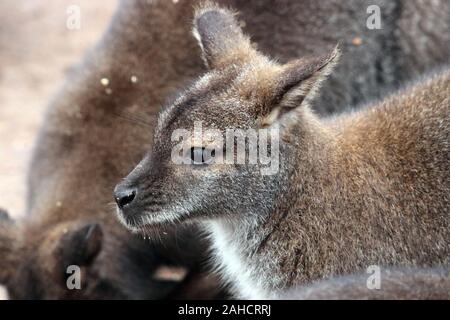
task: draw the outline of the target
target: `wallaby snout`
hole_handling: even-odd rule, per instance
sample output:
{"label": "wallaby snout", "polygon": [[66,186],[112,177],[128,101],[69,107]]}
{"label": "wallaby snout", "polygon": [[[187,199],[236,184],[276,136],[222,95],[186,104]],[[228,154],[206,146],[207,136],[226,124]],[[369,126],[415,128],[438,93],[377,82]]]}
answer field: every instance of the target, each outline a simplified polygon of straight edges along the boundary
{"label": "wallaby snout", "polygon": [[119,208],[119,209],[123,210],[131,205],[136,196],[136,189],[121,185],[117,185],[114,191],[114,194],[115,200]]}
{"label": "wallaby snout", "polygon": [[138,206],[137,193],[138,195],[138,189],[126,183],[121,183],[115,187],[114,191],[114,195],[115,201],[117,205],[117,214],[119,219],[124,225],[133,230],[135,229],[136,222],[138,219],[140,209]]}

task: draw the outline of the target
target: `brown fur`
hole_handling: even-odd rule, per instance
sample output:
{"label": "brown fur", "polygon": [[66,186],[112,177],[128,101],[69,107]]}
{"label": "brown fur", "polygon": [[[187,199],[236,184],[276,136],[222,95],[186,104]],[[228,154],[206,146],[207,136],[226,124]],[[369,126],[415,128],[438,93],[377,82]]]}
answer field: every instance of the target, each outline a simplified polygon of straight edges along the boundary
{"label": "brown fur", "polygon": [[[144,128],[156,123],[156,113],[166,96],[203,71],[199,50],[190,36],[190,27],[194,5],[199,1],[181,0],[175,4],[170,1],[126,1],[122,3],[109,29],[101,41],[87,56],[82,65],[73,72],[61,91],[54,99],[49,109],[45,125],[40,134],[30,172],[29,217],[17,223],[24,230],[16,234],[8,226],[0,236],[3,252],[13,252],[18,262],[10,262],[9,254],[2,259],[2,270],[14,275],[20,269],[38,279],[22,283],[5,276],[18,297],[66,297],[67,292],[62,281],[41,284],[39,289],[26,287],[26,283],[40,283],[39,278],[46,274],[38,270],[29,272],[36,264],[48,271],[52,254],[51,247],[45,247],[47,239],[57,241],[62,234],[69,231],[76,233],[89,223],[100,223],[104,233],[103,250],[90,268],[98,270],[88,281],[94,283],[103,278],[115,286],[119,297],[137,298],[155,296],[151,285],[139,280],[147,277],[130,266],[145,265],[139,257],[149,257],[148,264],[153,266],[155,261],[141,250],[156,252],[158,248],[143,246],[116,226],[110,215],[110,194],[113,186],[138,160],[150,146],[151,137]],[[379,94],[379,88],[388,88],[395,84],[393,80],[408,78],[411,74],[431,67],[445,58],[448,51],[443,40],[448,34],[439,19],[447,6],[446,1],[422,8],[419,1],[379,1],[384,14],[391,22],[384,25],[382,30],[369,32],[365,26],[366,8],[371,1],[349,0],[344,6],[340,0],[324,2],[315,0],[299,1],[286,0],[274,2],[268,0],[232,1],[220,1],[238,8],[247,24],[245,28],[262,50],[284,61],[300,55],[322,53],[341,40],[343,50],[348,52],[315,108],[323,113],[342,109],[351,103],[356,103]],[[410,20],[411,12],[431,22],[414,29],[403,27]],[[401,40],[408,45],[390,50],[397,41],[393,30],[401,29]],[[109,95],[99,81],[104,77],[110,80]],[[363,45],[356,47],[350,40],[357,36],[363,37]],[[123,252],[134,252],[131,262]],[[138,77],[137,84],[130,81],[132,74]],[[88,292],[82,298],[99,296]],[[119,270],[119,264],[125,266],[126,274]],[[433,57],[427,49],[433,47]],[[101,290],[102,297],[110,297]],[[331,12],[335,19],[328,19]],[[39,253],[38,258],[30,253]],[[23,257],[34,257],[28,261]],[[156,261],[161,262],[159,254]]]}
{"label": "brown fur", "polygon": [[[138,232],[141,228],[168,226],[175,222],[202,220],[210,232],[219,265],[225,278],[230,281],[239,297],[276,298],[281,289],[334,275],[349,274],[373,264],[419,266],[450,265],[450,218],[449,213],[450,173],[450,128],[449,107],[450,71],[445,70],[360,111],[322,120],[312,112],[310,106],[323,80],[331,71],[339,56],[337,50],[323,56],[297,60],[285,65],[271,61],[251,48],[246,37],[237,33],[239,28],[231,13],[209,4],[207,9],[198,11],[195,26],[205,55],[215,54],[220,61],[228,61],[228,65],[209,63],[212,69],[161,113],[156,131],[154,148],[125,180],[119,188],[134,188],[137,193],[135,200],[120,211],[119,216],[128,228]],[[280,129],[280,171],[271,176],[262,176],[257,165],[210,164],[206,165],[178,165],[171,160],[171,152],[177,143],[170,138],[175,129],[192,129],[195,121],[201,121],[204,128],[215,128],[223,133],[227,128],[258,129],[263,124]],[[248,55],[235,55],[237,47],[249,48]],[[207,140],[194,142],[207,147]],[[226,21],[228,28],[218,28]]]}
{"label": "brown fur", "polygon": [[381,271],[381,280],[379,289],[369,289],[367,285],[369,274],[361,274],[320,281],[311,285],[295,288],[285,294],[280,298],[290,300],[450,300],[450,271],[441,269],[398,269],[390,270],[389,269]]}
{"label": "brown fur", "polygon": [[[0,250],[3,254],[3,260],[2,264],[6,266],[15,265],[17,258],[14,254],[16,250],[16,244],[17,235],[19,231],[17,227],[14,222],[10,218],[8,214],[4,209],[0,209],[0,233],[1,237],[0,246]],[[10,268],[0,268],[0,279],[6,279],[12,276],[13,270]]]}

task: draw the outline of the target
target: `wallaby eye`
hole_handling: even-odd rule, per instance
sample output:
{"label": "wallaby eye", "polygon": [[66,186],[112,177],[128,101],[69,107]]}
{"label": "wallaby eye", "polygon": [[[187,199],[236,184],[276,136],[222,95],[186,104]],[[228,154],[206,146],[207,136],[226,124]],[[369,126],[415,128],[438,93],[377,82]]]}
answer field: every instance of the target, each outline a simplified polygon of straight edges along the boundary
{"label": "wallaby eye", "polygon": [[215,155],[215,150],[213,149],[208,149],[204,147],[192,147],[190,150],[190,156],[191,164],[196,165],[204,165],[212,163],[214,159]]}

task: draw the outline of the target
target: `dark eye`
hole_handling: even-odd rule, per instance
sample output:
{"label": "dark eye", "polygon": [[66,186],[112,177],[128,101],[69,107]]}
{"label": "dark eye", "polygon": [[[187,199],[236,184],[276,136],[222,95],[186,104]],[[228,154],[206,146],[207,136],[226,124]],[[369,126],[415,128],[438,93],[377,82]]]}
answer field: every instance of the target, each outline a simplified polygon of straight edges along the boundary
{"label": "dark eye", "polygon": [[191,163],[195,165],[201,165],[210,164],[214,160],[215,154],[215,150],[213,149],[208,149],[204,147],[192,147],[190,150],[190,155]]}

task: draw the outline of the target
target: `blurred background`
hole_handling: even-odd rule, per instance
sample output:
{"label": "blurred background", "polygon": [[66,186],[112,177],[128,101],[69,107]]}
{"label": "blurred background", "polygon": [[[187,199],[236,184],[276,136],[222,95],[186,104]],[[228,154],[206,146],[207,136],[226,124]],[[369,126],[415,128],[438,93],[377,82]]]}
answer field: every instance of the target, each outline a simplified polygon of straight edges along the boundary
{"label": "blurred background", "polygon": [[[8,210],[11,215],[17,217],[25,213],[26,175],[34,141],[45,113],[46,106],[63,81],[67,70],[81,59],[85,50],[95,43],[107,26],[117,4],[116,0],[91,1],[86,0],[0,0],[0,20],[2,25],[0,29],[0,207]],[[70,14],[66,11],[73,4],[80,8],[80,29],[69,29],[66,24]],[[4,291],[0,289],[0,298],[5,298]]]}
{"label": "blurred background", "polygon": [[[96,42],[108,24],[116,5],[116,0],[97,1],[81,0],[0,0],[0,20],[2,24],[0,31],[0,207],[7,209],[14,216],[23,215],[25,210],[26,174],[34,140],[44,115],[47,104],[64,80],[65,74],[70,67],[81,59],[85,50]],[[80,29],[71,30],[65,25],[68,17],[67,9],[72,5],[77,5],[81,10],[81,22]]]}

